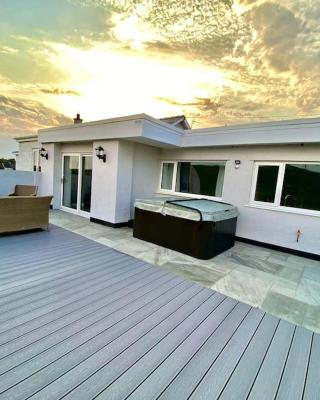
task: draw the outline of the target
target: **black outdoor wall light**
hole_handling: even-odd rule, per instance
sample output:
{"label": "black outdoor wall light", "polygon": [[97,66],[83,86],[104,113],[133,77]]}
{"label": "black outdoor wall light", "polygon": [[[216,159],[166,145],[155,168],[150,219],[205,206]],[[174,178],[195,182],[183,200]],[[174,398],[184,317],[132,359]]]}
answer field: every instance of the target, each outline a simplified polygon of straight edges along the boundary
{"label": "black outdoor wall light", "polygon": [[103,147],[102,146],[98,146],[100,147],[95,148],[96,155],[98,159],[103,161],[105,164],[106,160],[106,155]]}
{"label": "black outdoor wall light", "polygon": [[39,153],[41,157],[46,159],[47,161],[48,159],[48,153],[46,149],[42,147],[39,151]]}

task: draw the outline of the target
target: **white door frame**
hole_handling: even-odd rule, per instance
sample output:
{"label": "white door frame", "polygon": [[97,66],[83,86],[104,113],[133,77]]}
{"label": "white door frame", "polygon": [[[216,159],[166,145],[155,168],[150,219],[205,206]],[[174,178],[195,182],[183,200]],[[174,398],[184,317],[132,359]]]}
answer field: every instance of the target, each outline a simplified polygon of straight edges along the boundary
{"label": "white door frame", "polygon": [[[92,158],[92,153],[63,153],[62,156],[62,167],[61,172],[62,170],[61,183],[61,190],[60,209],[64,211],[83,216],[83,217],[90,218],[90,212],[83,211],[80,209],[81,203],[82,178],[82,157],[85,156],[91,156]],[[77,156],[79,160],[78,180],[77,193],[77,208],[75,209],[64,206],[63,205],[63,201],[64,179],[64,158],[67,156]]]}

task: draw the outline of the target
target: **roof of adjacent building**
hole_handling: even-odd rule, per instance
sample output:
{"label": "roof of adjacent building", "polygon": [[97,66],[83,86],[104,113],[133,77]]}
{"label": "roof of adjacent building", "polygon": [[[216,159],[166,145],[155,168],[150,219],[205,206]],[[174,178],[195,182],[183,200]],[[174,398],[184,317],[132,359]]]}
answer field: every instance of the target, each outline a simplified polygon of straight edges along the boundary
{"label": "roof of adjacent building", "polygon": [[170,117],[160,118],[160,120],[167,123],[185,130],[190,130],[191,128],[185,116],[184,115],[180,115],[178,116],[174,116]]}

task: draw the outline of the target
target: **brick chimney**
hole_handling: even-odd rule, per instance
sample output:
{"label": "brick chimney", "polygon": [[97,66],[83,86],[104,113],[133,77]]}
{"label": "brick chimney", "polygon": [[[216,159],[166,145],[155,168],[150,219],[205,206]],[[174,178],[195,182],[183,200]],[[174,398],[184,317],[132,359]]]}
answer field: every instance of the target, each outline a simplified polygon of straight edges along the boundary
{"label": "brick chimney", "polygon": [[80,113],[79,113],[75,116],[77,117],[72,120],[74,120],[74,124],[78,124],[83,122],[83,121],[80,117]]}

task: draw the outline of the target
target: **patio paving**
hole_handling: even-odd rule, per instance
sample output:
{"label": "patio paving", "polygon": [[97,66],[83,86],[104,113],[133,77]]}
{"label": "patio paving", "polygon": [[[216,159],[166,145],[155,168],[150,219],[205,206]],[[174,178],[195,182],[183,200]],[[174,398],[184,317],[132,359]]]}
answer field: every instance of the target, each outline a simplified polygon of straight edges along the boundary
{"label": "patio paving", "polygon": [[79,216],[61,211],[52,211],[50,215],[50,221],[55,224],[122,252],[180,275],[226,295],[296,324],[320,333],[320,262],[260,247],[237,242],[234,248],[208,261],[199,260],[189,256],[133,238],[131,228],[121,228],[115,229],[93,223],[87,219]]}
{"label": "patio paving", "polygon": [[97,399],[118,400],[185,399],[266,400],[319,400],[320,386],[320,335],[290,323],[165,270],[53,225],[50,232],[43,231],[0,237],[0,400],[48,399],[53,400],[62,399],[89,400]]}

